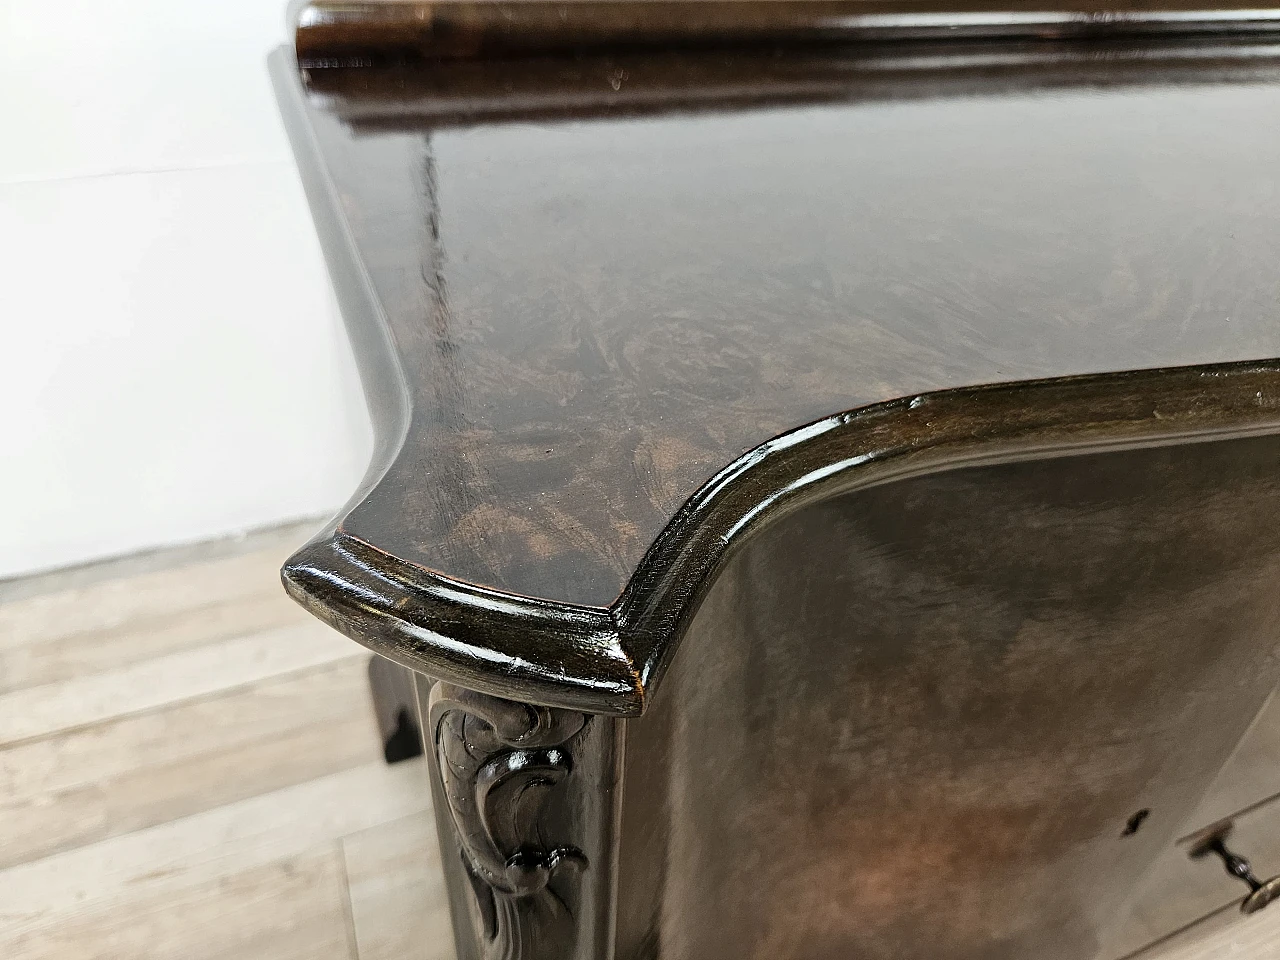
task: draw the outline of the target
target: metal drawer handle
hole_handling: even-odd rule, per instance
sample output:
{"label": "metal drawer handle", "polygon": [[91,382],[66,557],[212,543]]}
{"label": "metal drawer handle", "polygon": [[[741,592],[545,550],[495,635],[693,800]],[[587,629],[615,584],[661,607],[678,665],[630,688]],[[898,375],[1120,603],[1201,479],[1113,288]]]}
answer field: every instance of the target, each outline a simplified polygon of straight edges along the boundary
{"label": "metal drawer handle", "polygon": [[1261,882],[1256,876],[1248,860],[1227,848],[1225,841],[1230,832],[1230,827],[1217,832],[1193,848],[1190,855],[1198,859],[1212,854],[1220,858],[1227,873],[1245,883],[1251,891],[1241,904],[1241,911],[1246,914],[1252,914],[1264,908],[1280,895],[1280,875]]}

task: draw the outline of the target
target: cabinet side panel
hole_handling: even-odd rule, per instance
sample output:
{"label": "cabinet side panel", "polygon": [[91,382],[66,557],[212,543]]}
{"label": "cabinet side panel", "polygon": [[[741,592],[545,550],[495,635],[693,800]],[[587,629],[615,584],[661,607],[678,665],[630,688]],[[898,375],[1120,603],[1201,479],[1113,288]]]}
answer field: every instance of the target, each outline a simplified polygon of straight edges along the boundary
{"label": "cabinet side panel", "polygon": [[946,472],[843,495],[798,512],[766,529],[729,560],[703,605],[649,711],[628,725],[618,933],[620,960],[827,960],[889,960],[927,956],[944,960],[1087,960],[1095,955],[1138,880],[1170,843],[1280,678],[1280,439],[1265,437],[1042,460]]}

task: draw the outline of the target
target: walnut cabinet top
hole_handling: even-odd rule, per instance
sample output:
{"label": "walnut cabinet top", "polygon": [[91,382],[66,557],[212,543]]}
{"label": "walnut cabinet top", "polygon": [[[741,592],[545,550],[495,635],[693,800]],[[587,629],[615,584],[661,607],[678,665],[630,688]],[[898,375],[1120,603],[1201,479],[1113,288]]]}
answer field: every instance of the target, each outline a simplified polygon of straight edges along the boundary
{"label": "walnut cabinet top", "polygon": [[412,33],[423,9],[445,26],[475,4],[381,4],[374,30],[346,4],[301,9],[297,49],[276,54],[272,72],[369,399],[377,447],[367,478],[333,525],[286,564],[288,589],[337,627],[402,664],[500,695],[617,715],[639,714],[693,610],[734,543],[822,491],[1012,455],[1275,431],[1280,423],[1280,58],[1262,13],[1235,28],[1137,31],[1059,39],[970,30],[944,43],[926,35],[698,43],[696,34],[654,50],[586,29],[579,49],[504,49],[501,31]]}

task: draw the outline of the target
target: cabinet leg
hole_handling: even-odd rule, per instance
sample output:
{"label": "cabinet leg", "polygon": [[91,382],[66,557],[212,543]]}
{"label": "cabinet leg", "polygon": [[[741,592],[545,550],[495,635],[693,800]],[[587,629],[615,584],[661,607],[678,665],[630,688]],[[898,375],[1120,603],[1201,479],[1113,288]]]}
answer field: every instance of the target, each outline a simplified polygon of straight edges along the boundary
{"label": "cabinet leg", "polygon": [[609,869],[616,728],[609,718],[507,700],[419,676],[418,687],[421,720],[426,726],[435,810],[460,960],[599,960],[608,956]]}
{"label": "cabinet leg", "polygon": [[377,722],[383,747],[384,758],[388,765],[421,756],[423,752],[421,732],[418,724],[416,695],[412,671],[384,658],[376,656],[370,659],[368,667],[369,683]]}

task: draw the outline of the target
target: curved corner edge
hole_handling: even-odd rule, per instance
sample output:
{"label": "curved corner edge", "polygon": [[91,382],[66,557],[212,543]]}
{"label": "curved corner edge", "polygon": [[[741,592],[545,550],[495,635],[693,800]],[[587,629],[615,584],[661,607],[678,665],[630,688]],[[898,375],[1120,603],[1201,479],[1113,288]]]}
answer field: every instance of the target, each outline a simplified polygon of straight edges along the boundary
{"label": "curved corner edge", "polygon": [[390,325],[362,259],[343,210],[340,193],[327,168],[319,139],[310,119],[299,65],[292,50],[282,45],[268,56],[268,67],[283,123],[290,141],[333,288],[356,361],[373,430],[374,446],[364,477],[337,516],[342,518],[372,489],[390,467],[405,442],[410,423],[410,395],[406,378],[392,343]]}
{"label": "curved corner edge", "polygon": [[309,612],[373,652],[421,673],[506,699],[614,716],[638,716],[644,708],[644,692],[636,670],[622,649],[613,616],[604,608],[576,607],[509,595],[460,582],[399,560],[337,530],[304,546],[285,562],[280,574],[286,591]]}
{"label": "curved corner edge", "polygon": [[557,707],[618,716],[637,716],[643,708],[643,691],[635,670],[622,651],[611,612],[602,608],[574,607],[503,594],[460,582],[399,560],[341,532],[341,519],[377,485],[401,449],[410,423],[409,392],[393,347],[387,319],[362,261],[310,117],[295,52],[283,46],[269,56],[269,69],[325,258],[359,368],[374,431],[374,450],[364,478],[328,527],[286,562],[280,573],[286,592],[314,615],[375,652],[420,673],[448,679],[485,693]]}
{"label": "curved corner edge", "polygon": [[293,555],[281,571],[286,589],[298,602],[342,633],[409,669],[507,699],[621,717],[640,716],[651,699],[720,566],[756,533],[804,506],[834,495],[948,470],[1026,460],[1280,433],[1280,360],[1095,375],[956,389],[916,395],[840,413],[781,435],[744,455],[705,484],[689,499],[650,547],[617,602],[609,608],[578,606],[521,597],[454,580],[397,559],[333,527]]}
{"label": "curved corner edge", "polygon": [[647,551],[613,610],[626,655],[637,667],[640,687],[650,699],[720,566],[756,532],[808,504],[835,495],[937,472],[1016,461],[1280,433],[1280,359],[1080,376],[953,389],[906,397],[838,414],[786,433],[745,454],[709,481],[688,500]]}

